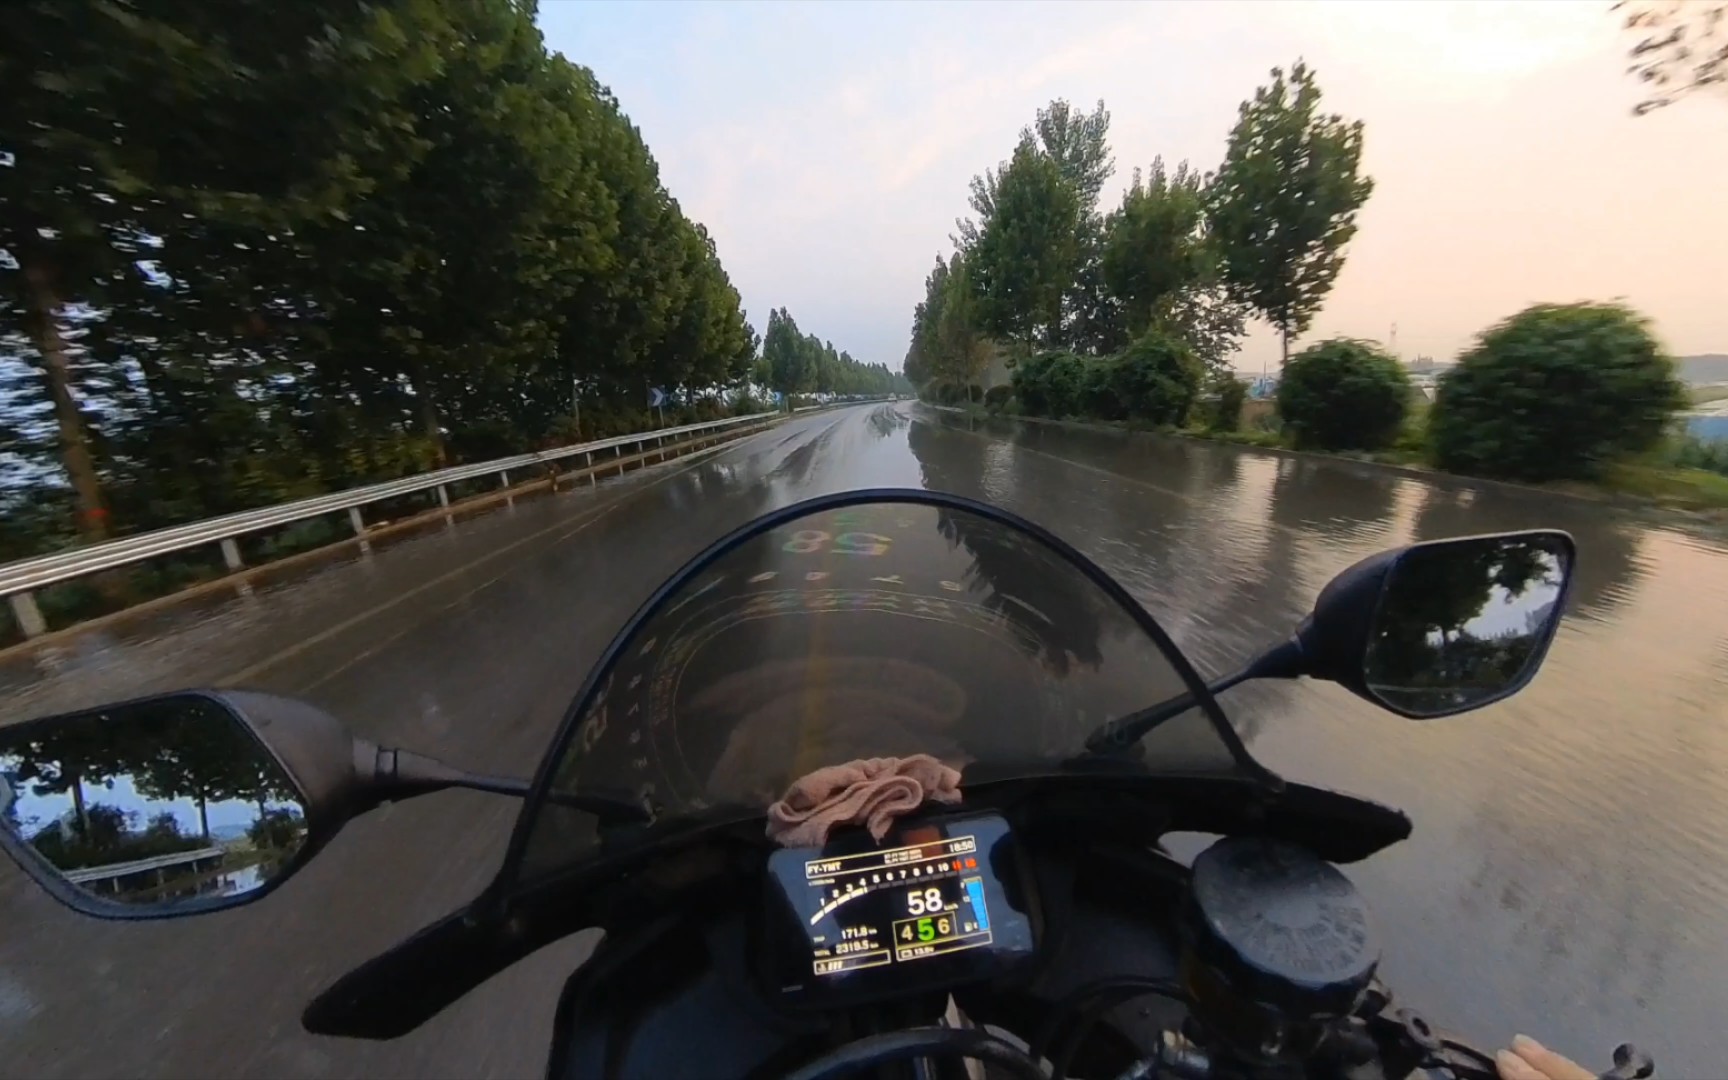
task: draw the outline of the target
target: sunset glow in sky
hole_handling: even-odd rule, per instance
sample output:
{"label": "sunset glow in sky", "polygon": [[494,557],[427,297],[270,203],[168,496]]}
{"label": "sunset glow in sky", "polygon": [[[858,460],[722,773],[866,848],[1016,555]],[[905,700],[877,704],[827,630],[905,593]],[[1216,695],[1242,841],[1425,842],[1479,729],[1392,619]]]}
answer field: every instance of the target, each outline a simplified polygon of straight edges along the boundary
{"label": "sunset glow in sky", "polygon": [[[968,178],[1003,160],[1038,107],[1060,95],[1086,108],[1102,97],[1111,112],[1116,174],[1101,203],[1114,206],[1135,165],[1186,159],[1206,171],[1218,165],[1237,107],[1275,66],[1303,57],[1317,70],[1328,108],[1366,123],[1365,167],[1377,183],[1341,276],[1309,338],[1342,334],[1386,340],[1395,322],[1399,353],[1449,359],[1481,329],[1532,302],[1623,298],[1653,316],[1660,336],[1674,353],[1728,352],[1728,96],[1699,96],[1640,119],[1629,114],[1640,89],[1624,72],[1625,38],[1606,0],[1071,3],[608,4],[545,0],[540,19],[549,46],[594,69],[643,132],[684,209],[707,226],[758,330],[771,307],[788,306],[801,326],[864,359],[899,365],[924,278],[966,207]],[[1257,324],[1237,363],[1250,371],[1278,360],[1274,333]]]}

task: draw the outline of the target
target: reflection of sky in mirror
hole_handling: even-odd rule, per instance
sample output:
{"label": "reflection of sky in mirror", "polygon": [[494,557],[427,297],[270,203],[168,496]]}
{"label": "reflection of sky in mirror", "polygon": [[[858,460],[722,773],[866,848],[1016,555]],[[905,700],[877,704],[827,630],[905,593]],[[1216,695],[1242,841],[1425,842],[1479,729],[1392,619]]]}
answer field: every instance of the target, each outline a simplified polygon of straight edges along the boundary
{"label": "reflection of sky in mirror", "polygon": [[[199,805],[194,799],[160,800],[146,798],[137,791],[129,777],[121,775],[104,782],[86,782],[83,787],[86,808],[102,803],[135,815],[129,823],[130,829],[141,830],[148,826],[150,819],[164,812],[172,813],[183,835],[200,835]],[[69,792],[44,795],[33,794],[34,780],[11,783],[17,817],[27,836],[74,811],[74,800]],[[258,818],[258,804],[242,800],[225,800],[206,804],[208,821],[213,836],[242,831]],[[11,773],[19,765],[16,758],[0,757],[0,772]],[[268,801],[264,805],[270,809],[298,809],[297,804]]]}
{"label": "reflection of sky in mirror", "polygon": [[[1557,596],[1561,579],[1558,562],[1552,555],[1543,555],[1545,570],[1540,578],[1529,583],[1521,593],[1514,594],[1498,584],[1491,586],[1489,598],[1481,610],[1463,625],[1462,633],[1478,639],[1489,639],[1512,632],[1527,633],[1534,629],[1530,623],[1531,616],[1544,610]],[[1439,645],[1444,637],[1435,630],[1428,635],[1430,644]]]}

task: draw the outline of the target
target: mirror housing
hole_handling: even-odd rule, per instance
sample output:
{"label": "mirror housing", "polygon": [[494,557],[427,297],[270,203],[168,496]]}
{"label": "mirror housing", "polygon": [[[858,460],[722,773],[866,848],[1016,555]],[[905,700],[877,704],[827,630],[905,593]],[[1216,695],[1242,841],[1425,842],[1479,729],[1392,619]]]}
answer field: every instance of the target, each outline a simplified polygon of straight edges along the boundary
{"label": "mirror housing", "polygon": [[1385,709],[1411,719],[1430,719],[1473,710],[1514,695],[1534,678],[1558,629],[1577,557],[1573,537],[1560,530],[1535,530],[1432,541],[1377,553],[1344,570],[1327,585],[1290,643],[1264,654],[1245,670],[1247,677],[1311,677],[1336,682]]}
{"label": "mirror housing", "polygon": [[[161,919],[221,910],[258,900],[295,873],[349,821],[383,803],[460,785],[522,795],[526,784],[469,775],[421,755],[383,748],[353,736],[338,719],[302,701],[254,691],[194,689],[0,727],[0,847],[57,900],[86,915],[120,919]],[[252,824],[211,827],[211,816],[248,815],[255,806]]]}

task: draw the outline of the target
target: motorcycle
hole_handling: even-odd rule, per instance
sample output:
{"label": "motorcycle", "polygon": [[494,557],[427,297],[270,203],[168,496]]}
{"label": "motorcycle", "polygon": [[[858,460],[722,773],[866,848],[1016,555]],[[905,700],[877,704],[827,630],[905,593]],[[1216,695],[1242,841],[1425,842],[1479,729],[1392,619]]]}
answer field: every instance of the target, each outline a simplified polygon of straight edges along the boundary
{"label": "motorcycle", "polygon": [[[1377,803],[1283,779],[1253,759],[1216,697],[1248,679],[1326,679],[1396,715],[1422,721],[1476,709],[1514,695],[1535,677],[1560,622],[1577,554],[1567,533],[1541,530],[1419,543],[1375,554],[1336,576],[1292,635],[1229,675],[1205,682],[1158,622],[1104,571],[1044,528],[977,501],[927,491],[877,490],[823,497],[766,515],[712,545],[656,591],[610,644],[571,705],[531,781],[477,774],[413,751],[374,745],[308,703],[244,689],[194,690],[0,727],[0,845],[40,885],[75,911],[105,919],[177,919],[260,901],[314,858],[350,820],[382,804],[462,787],[525,799],[497,877],[474,901],[340,978],[304,1010],[307,1031],[362,1040],[402,1037],[514,962],[581,929],[603,927],[604,940],[566,982],[556,1010],[549,1077],[978,1078],[1494,1077],[1494,1059],[1398,1004],[1376,975],[1381,947],[1365,901],[1342,869],[1408,837],[1409,819]],[[959,773],[958,790],[865,828],[842,813],[805,844],[773,831],[769,808],[802,778],[828,766],[927,755]],[[1649,1057],[1622,1045],[1604,1078],[1651,1077]],[[1185,865],[1161,841],[1177,831],[1219,838]],[[82,785],[100,780],[120,806],[86,805]]]}

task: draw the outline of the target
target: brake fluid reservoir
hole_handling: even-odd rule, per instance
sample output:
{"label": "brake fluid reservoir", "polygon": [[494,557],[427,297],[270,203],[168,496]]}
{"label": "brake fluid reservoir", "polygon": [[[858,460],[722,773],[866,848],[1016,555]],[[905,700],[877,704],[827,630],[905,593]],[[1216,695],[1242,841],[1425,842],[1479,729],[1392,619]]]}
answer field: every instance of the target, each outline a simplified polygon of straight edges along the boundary
{"label": "brake fluid reservoir", "polygon": [[1244,1061],[1267,1065],[1300,1061],[1314,1051],[1333,1019],[1350,1014],[1372,981],[1380,954],[1365,903],[1353,884],[1340,870],[1299,845],[1258,837],[1234,837],[1218,841],[1195,859],[1181,926],[1183,979],[1194,1000],[1193,1013],[1209,1043]]}

